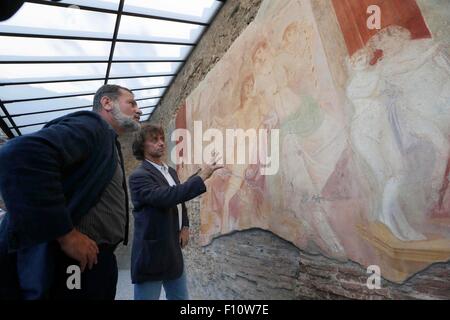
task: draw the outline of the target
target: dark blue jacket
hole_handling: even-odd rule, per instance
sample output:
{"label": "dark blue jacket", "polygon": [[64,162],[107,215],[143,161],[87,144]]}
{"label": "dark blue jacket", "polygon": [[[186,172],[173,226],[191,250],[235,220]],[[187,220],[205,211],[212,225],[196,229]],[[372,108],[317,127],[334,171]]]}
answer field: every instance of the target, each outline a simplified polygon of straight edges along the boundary
{"label": "dark blue jacket", "polygon": [[184,203],[207,191],[202,179],[198,176],[192,177],[181,185],[174,169],[169,168],[169,172],[177,185],[171,187],[160,171],[147,161],[143,161],[141,165],[129,176],[129,184],[132,202],[134,206],[134,234],[131,261],[131,275],[133,283],[141,283],[146,281],[169,280],[180,277],[184,267],[182,254],[179,239],[179,222],[177,204],[182,204],[183,212],[182,226],[189,226],[186,208]]}
{"label": "dark blue jacket", "polygon": [[50,121],[41,131],[12,139],[0,151],[0,188],[7,210],[7,214],[0,228],[0,299],[5,297],[31,299],[42,298],[51,283],[53,266],[51,252],[55,244],[54,240],[70,231],[77,223],[98,201],[102,192],[112,178],[118,161],[115,149],[117,135],[110,125],[97,114],[89,111],[81,111]]}

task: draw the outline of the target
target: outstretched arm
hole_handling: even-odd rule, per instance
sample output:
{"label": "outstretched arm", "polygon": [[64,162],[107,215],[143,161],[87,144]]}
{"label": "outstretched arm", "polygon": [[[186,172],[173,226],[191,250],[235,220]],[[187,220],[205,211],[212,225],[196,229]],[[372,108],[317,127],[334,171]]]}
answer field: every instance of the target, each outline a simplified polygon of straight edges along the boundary
{"label": "outstretched arm", "polygon": [[217,164],[218,158],[214,159],[212,164],[207,164],[203,165],[196,175],[191,176],[188,180],[183,183],[174,186],[162,185],[149,173],[136,172],[131,175],[129,179],[129,184],[132,201],[135,207],[136,208],[147,205],[157,208],[162,208],[166,209],[190,200],[207,191],[206,190],[205,182],[216,170],[223,168],[223,165]]}
{"label": "outstretched arm", "polygon": [[189,179],[184,183],[173,186],[161,186],[159,182],[149,174],[136,173],[138,174],[132,174],[129,179],[129,184],[132,201],[135,207],[138,207],[148,205],[153,207],[166,209],[187,201],[192,199],[205,192],[206,192],[206,187],[203,181],[199,176],[195,176]]}

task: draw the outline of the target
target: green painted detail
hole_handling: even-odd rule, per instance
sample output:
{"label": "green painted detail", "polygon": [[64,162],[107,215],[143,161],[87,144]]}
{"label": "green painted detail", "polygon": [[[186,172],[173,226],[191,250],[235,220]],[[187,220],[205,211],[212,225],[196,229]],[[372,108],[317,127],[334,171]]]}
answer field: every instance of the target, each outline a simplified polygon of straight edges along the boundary
{"label": "green painted detail", "polygon": [[309,96],[303,97],[300,105],[296,112],[292,114],[287,117],[280,127],[280,135],[283,136],[290,134],[294,134],[298,135],[302,137],[306,137],[310,135],[320,127],[324,119],[324,113],[317,102],[313,98]]}

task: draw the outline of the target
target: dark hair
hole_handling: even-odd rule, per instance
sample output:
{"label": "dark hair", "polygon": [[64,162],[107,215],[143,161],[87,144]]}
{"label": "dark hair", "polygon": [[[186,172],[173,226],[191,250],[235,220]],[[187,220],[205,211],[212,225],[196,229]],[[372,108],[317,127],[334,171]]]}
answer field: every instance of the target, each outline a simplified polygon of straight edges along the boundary
{"label": "dark hair", "polygon": [[142,126],[140,130],[135,134],[133,143],[132,144],[132,148],[133,154],[137,160],[144,160],[145,158],[144,152],[145,148],[145,143],[148,138],[156,138],[160,135],[165,136],[163,128],[159,125],[154,125],[148,124]]}
{"label": "dark hair", "polygon": [[93,110],[94,112],[98,112],[102,110],[101,100],[105,95],[114,101],[118,101],[117,100],[121,93],[120,92],[121,89],[129,92],[132,93],[132,91],[124,87],[118,85],[110,84],[105,84],[99,88],[95,94],[93,102]]}

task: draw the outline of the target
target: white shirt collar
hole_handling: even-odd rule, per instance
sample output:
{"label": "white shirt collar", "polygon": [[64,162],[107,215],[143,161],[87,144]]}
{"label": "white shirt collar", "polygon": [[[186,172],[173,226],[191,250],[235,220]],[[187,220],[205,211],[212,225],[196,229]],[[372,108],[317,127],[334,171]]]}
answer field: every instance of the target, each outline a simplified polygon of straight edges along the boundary
{"label": "white shirt collar", "polygon": [[150,163],[159,170],[163,172],[168,172],[168,168],[167,164],[163,163],[162,165],[160,164],[155,163],[147,159],[145,159],[146,161]]}

